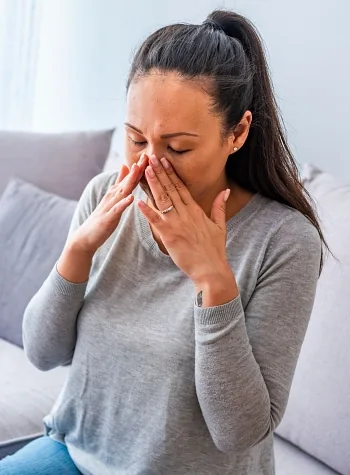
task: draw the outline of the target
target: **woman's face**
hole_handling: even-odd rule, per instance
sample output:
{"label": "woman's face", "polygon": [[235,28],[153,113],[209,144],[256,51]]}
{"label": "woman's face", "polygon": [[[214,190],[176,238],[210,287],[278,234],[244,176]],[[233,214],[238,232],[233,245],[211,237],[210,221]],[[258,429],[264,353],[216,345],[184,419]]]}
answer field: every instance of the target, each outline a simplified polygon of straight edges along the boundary
{"label": "woman's face", "polygon": [[[177,174],[189,189],[194,199],[198,201],[203,200],[207,196],[222,190],[227,183],[225,172],[225,165],[228,157],[233,151],[235,145],[233,134],[223,140],[222,133],[222,121],[211,109],[211,98],[199,85],[194,82],[182,79],[175,73],[159,73],[155,72],[145,77],[141,77],[131,83],[127,96],[126,131],[126,160],[129,167],[145,153],[149,156],[153,154],[159,158],[166,157],[173,166]],[[144,178],[141,184],[145,191],[149,191]]]}

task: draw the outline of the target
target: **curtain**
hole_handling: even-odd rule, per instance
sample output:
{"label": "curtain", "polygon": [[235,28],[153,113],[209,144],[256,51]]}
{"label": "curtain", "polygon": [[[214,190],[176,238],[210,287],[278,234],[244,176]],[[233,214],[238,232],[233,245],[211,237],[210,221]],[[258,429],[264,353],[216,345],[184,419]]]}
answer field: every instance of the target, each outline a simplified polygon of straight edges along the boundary
{"label": "curtain", "polygon": [[42,4],[42,0],[0,0],[0,129],[30,129],[32,124],[33,110],[35,98],[36,68],[38,55]]}

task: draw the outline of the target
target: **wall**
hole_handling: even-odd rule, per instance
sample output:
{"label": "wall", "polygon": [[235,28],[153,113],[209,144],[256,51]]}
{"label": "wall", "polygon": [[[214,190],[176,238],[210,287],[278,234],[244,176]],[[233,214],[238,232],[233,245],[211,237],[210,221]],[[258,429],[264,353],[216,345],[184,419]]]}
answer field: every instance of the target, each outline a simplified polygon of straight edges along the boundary
{"label": "wall", "polygon": [[348,21],[350,14],[350,2],[346,0],[294,0],[290,2],[278,0],[241,0],[234,3],[257,24],[268,47],[272,72],[281,107],[289,130],[289,138],[299,162],[309,161],[333,173],[341,179],[350,183],[350,155],[348,143],[350,135],[350,32]]}
{"label": "wall", "polygon": [[[202,22],[208,12],[218,6],[225,5],[215,0],[201,0],[199,7],[194,0],[187,2],[181,0],[174,2],[155,0],[148,2],[141,0],[126,1],[108,0],[46,0],[44,6],[41,37],[42,37],[36,94],[36,104],[34,120],[34,129],[48,131],[108,127],[117,124],[116,148],[122,156],[125,84],[132,53],[144,38],[155,29],[174,21]],[[150,8],[150,3],[157,7]],[[181,9],[181,1],[185,7]]]}
{"label": "wall", "polygon": [[310,161],[350,182],[350,161],[348,157],[348,139],[350,123],[347,115],[350,108],[350,33],[347,23],[350,12],[350,3],[346,0],[316,0],[285,2],[278,0],[229,0],[220,2],[213,0],[179,0],[175,2],[135,0],[131,1],[101,0],[46,0],[44,8],[36,92],[36,103],[34,125],[38,130],[63,130],[106,127],[117,124],[119,129],[114,145],[122,156],[125,81],[133,51],[143,38],[153,30],[165,24],[178,21],[201,22],[212,9],[221,6],[236,9],[253,20],[260,30],[268,47],[269,58],[280,105],[288,128],[290,142],[299,162]]}

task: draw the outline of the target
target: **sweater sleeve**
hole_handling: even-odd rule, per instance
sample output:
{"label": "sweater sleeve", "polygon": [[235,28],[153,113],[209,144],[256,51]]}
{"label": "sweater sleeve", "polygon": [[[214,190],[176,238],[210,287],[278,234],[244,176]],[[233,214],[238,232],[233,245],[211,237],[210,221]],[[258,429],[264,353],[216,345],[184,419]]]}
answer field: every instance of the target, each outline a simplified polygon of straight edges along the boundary
{"label": "sweater sleeve", "polygon": [[[29,360],[39,369],[45,371],[71,362],[76,342],[76,322],[78,314],[83,304],[87,282],[77,284],[67,281],[59,274],[55,265],[48,277],[29,303],[25,311],[23,321],[23,343],[25,352]],[[83,223],[96,207],[102,196],[103,189],[109,174],[103,173],[93,178],[86,187],[80,199],[72,219],[67,239]]]}
{"label": "sweater sleeve", "polygon": [[321,244],[317,231],[307,220],[286,221],[275,233],[266,252],[255,289],[247,305],[243,308],[240,296],[222,306],[207,308],[194,307],[196,352],[195,369],[196,390],[203,415],[214,442],[221,452],[242,452],[256,445],[275,430],[285,412],[293,376],[312,310],[320,268]]}

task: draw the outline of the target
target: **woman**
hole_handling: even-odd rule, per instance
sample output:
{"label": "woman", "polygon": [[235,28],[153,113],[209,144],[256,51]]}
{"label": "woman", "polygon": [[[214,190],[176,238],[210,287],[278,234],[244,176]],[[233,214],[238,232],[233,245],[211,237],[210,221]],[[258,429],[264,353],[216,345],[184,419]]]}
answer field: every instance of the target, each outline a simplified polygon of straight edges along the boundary
{"label": "woman", "polygon": [[245,18],[230,12],[214,11],[202,25],[172,25],[155,32],[142,44],[133,62],[128,83],[126,133],[126,163],[118,174],[101,174],[90,182],[78,205],[64,251],[45,283],[29,304],[24,317],[24,346],[30,361],[42,371],[71,363],[68,379],[50,415],[44,419],[48,434],[1,463],[2,474],[33,474],[222,475],[274,474],[273,433],[284,413],[297,360],[309,320],[322,260],[322,232],[300,181],[280,123],[261,42],[253,26]]}

